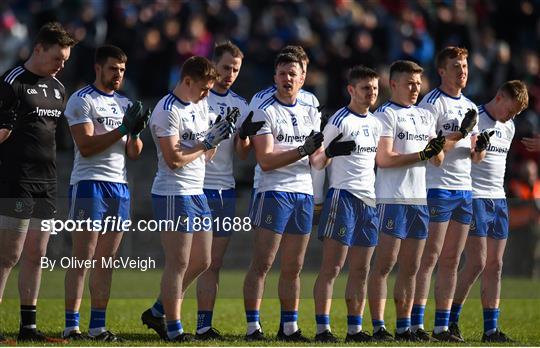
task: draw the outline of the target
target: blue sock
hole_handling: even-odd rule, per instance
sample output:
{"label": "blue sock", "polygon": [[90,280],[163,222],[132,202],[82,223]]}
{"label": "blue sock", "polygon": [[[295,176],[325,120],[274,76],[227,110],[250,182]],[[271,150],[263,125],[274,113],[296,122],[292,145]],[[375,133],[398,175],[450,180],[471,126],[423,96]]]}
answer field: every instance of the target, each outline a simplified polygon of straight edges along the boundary
{"label": "blue sock", "polygon": [[317,328],[317,330],[316,334],[319,334],[323,332],[331,330],[330,329],[330,316],[327,314],[321,314],[315,316]]}
{"label": "blue sock", "polygon": [[172,321],[167,321],[167,335],[169,339],[173,339],[183,333],[183,328],[180,320],[170,320]]}
{"label": "blue sock", "polygon": [[453,303],[451,309],[449,322],[452,323],[458,323],[460,314],[462,309],[463,304]]}
{"label": "blue sock", "polygon": [[497,324],[500,313],[500,310],[497,308],[484,308],[483,312],[484,322],[484,333],[488,335],[494,332],[497,328]]}
{"label": "blue sock", "polygon": [[374,333],[378,331],[383,327],[385,327],[385,325],[384,320],[372,320],[373,329],[373,333]]}
{"label": "blue sock", "polygon": [[396,322],[396,331],[399,335],[400,334],[410,329],[411,325],[411,319],[410,317],[407,317],[403,318],[398,318]]}
{"label": "blue sock", "polygon": [[204,328],[208,328],[212,326],[212,323],[213,311],[198,311],[197,327],[197,331]]}
{"label": "blue sock", "polygon": [[353,335],[361,331],[362,329],[362,316],[358,315],[348,315],[347,318],[347,333],[351,335]]}
{"label": "blue sock", "polygon": [[247,323],[256,322],[258,323],[260,320],[260,315],[258,310],[249,310],[251,311],[246,311],[246,319]]}
{"label": "blue sock", "polygon": [[96,336],[105,331],[106,317],[106,310],[104,309],[96,309],[92,308],[91,311],[89,327],[89,334],[92,336]]}
{"label": "blue sock", "polygon": [[425,305],[413,305],[412,311],[411,314],[411,326],[419,327],[423,328],[424,323]]}
{"label": "blue sock", "polygon": [[298,320],[298,311],[281,311],[280,324],[282,324],[288,322],[294,322]]}
{"label": "blue sock", "polygon": [[152,314],[154,317],[158,317],[158,318],[166,316],[165,315],[165,314],[163,306],[160,300],[158,298],[151,308]]}
{"label": "blue sock", "polygon": [[80,316],[79,312],[69,311],[65,311],[65,328],[78,328],[79,326]]}
{"label": "blue sock", "polygon": [[440,333],[440,332],[448,330],[450,314],[450,310],[447,310],[443,309],[441,310],[436,310],[435,315],[435,322],[434,333]]}

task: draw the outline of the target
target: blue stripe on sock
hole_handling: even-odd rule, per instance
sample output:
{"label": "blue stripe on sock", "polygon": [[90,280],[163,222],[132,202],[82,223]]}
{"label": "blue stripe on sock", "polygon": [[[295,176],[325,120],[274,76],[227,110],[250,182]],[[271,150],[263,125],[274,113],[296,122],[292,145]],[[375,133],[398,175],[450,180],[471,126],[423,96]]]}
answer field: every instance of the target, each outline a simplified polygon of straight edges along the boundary
{"label": "blue stripe on sock", "polygon": [[299,321],[298,320],[298,311],[281,311],[281,318],[280,323],[293,322]]}
{"label": "blue stripe on sock", "polygon": [[207,327],[211,327],[212,323],[213,311],[198,311],[197,322],[197,329],[201,329]]}
{"label": "blue stripe on sock", "polygon": [[350,325],[362,325],[362,316],[356,315],[348,315],[347,318],[347,324]]}
{"label": "blue stripe on sock", "polygon": [[65,311],[65,327],[74,327],[79,326],[80,316],[79,312],[67,311]]}
{"label": "blue stripe on sock", "polygon": [[396,322],[396,328],[407,328],[411,327],[411,318],[407,317],[408,318],[398,318]]}
{"label": "blue stripe on sock", "polygon": [[330,316],[326,314],[322,314],[324,315],[317,315],[315,316],[316,320],[316,324],[327,325],[331,324],[330,323]]}
{"label": "blue stripe on sock", "polygon": [[383,326],[385,325],[384,320],[372,320],[372,323],[373,327],[378,327]]}
{"label": "blue stripe on sock", "polygon": [[105,327],[106,317],[106,310],[102,309],[91,309],[90,321],[89,326],[90,329],[96,328]]}
{"label": "blue stripe on sock", "polygon": [[167,321],[167,332],[173,333],[176,332],[181,332],[183,329],[182,325],[180,320],[170,320],[172,321]]}
{"label": "blue stripe on sock", "polygon": [[411,325],[423,325],[424,321],[425,305],[414,305],[412,309],[411,316]]}
{"label": "blue stripe on sock", "polygon": [[435,326],[449,326],[450,310],[436,310],[435,315]]}
{"label": "blue stripe on sock", "polygon": [[463,306],[462,304],[453,303],[451,309],[449,321],[451,323],[458,323],[460,314]]}
{"label": "blue stripe on sock", "polygon": [[483,312],[484,322],[484,332],[486,332],[497,328],[497,324],[500,313],[500,310],[497,308],[484,308]]}
{"label": "blue stripe on sock", "polygon": [[152,307],[154,313],[155,312],[157,314],[164,315],[164,309],[162,304],[160,300],[158,298]]}
{"label": "blue stripe on sock", "polygon": [[252,310],[250,311],[246,311],[246,320],[248,323],[251,322],[259,322],[260,320],[259,311],[257,310]]}

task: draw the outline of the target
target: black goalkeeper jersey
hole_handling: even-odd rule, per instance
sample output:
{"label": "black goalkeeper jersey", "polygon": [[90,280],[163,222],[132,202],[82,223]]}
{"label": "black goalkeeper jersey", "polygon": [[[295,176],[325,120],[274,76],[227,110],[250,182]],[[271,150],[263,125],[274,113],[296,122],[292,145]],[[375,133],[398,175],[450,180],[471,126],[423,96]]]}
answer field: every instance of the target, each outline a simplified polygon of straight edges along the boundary
{"label": "black goalkeeper jersey", "polygon": [[41,77],[27,70],[22,66],[18,66],[3,73],[0,82],[0,112],[7,110],[18,101],[19,105],[16,112],[17,118],[13,129],[8,139],[0,145],[0,180],[11,182],[44,183],[56,182],[56,168],[55,164],[56,152],[55,132],[59,117],[63,114],[65,103],[65,88],[55,77]]}

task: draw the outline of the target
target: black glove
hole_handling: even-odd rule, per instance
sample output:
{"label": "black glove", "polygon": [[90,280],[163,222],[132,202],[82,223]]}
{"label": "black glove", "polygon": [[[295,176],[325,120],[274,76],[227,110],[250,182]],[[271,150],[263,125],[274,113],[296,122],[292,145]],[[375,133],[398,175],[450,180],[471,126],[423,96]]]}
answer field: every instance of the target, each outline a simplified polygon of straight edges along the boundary
{"label": "black glove", "polygon": [[16,122],[17,116],[17,110],[20,104],[20,102],[17,98],[17,101],[10,107],[6,110],[0,111],[0,129],[4,129],[13,130],[14,127]]}
{"label": "black glove", "polygon": [[424,149],[418,153],[421,161],[427,160],[440,153],[443,149],[445,142],[445,138],[442,134],[442,130],[439,130],[439,132],[436,138],[432,138],[428,143]]}
{"label": "black glove", "polygon": [[142,118],[142,104],[139,100],[128,107],[125,112],[122,122],[118,129],[122,135],[132,134],[140,118]]}
{"label": "black glove", "polygon": [[[329,114],[321,114],[321,116],[320,131],[322,132],[327,124],[329,119],[332,116]],[[321,105],[317,107],[317,111],[320,113],[325,109],[325,105]]]}
{"label": "black glove", "polygon": [[341,133],[333,139],[325,150],[325,155],[329,158],[339,156],[350,155],[353,150],[354,150],[356,146],[356,142],[353,140],[349,141],[345,141],[339,142],[339,140],[343,137],[343,133]]}
{"label": "black glove", "polygon": [[244,121],[239,129],[238,134],[240,138],[240,139],[244,140],[249,136],[255,135],[263,126],[265,122],[264,121],[252,122],[253,112],[254,111],[250,111],[248,115]]}
{"label": "black glove", "polygon": [[474,151],[476,152],[480,152],[486,150],[490,142],[490,137],[496,132],[492,130],[492,131],[488,133],[487,131],[482,132],[477,138],[475,147]]}
{"label": "black glove", "polygon": [[142,112],[141,116],[136,123],[134,128],[131,133],[130,133],[133,138],[137,138],[139,137],[141,132],[148,126],[149,121],[152,111],[151,109],[147,109],[146,111]]}
{"label": "black glove", "polygon": [[464,138],[472,131],[474,127],[477,123],[477,112],[473,109],[468,109],[463,120],[462,121],[459,130]]}
{"label": "black glove", "polygon": [[227,115],[224,117],[232,124],[236,124],[237,120],[240,116],[240,112],[238,108],[236,107],[227,107]]}
{"label": "black glove", "polygon": [[309,136],[305,139],[305,141],[303,145],[298,147],[298,151],[301,156],[301,157],[308,156],[312,154],[319,148],[320,148],[324,139],[323,133],[319,132],[315,133],[316,132],[312,130],[312,131]]}

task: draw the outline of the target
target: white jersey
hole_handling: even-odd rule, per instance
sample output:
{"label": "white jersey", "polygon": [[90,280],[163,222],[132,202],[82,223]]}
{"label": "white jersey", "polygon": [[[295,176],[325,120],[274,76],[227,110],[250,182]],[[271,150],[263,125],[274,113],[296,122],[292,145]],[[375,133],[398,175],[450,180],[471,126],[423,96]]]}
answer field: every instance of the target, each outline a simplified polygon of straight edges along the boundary
{"label": "white jersey", "polygon": [[[285,151],[295,149],[304,144],[306,138],[313,131],[319,131],[320,125],[320,114],[315,107],[304,103],[297,99],[295,104],[291,105],[287,105],[280,102],[272,95],[258,109],[254,111],[253,122],[265,121],[264,126],[258,131],[257,136],[267,134],[271,134],[273,138],[275,150]],[[275,191],[295,192],[309,194],[313,194],[313,191],[309,160],[308,155],[301,159],[284,167],[264,172],[262,172],[259,181],[258,192]]]}
{"label": "white jersey", "polygon": [[[435,120],[433,116],[428,110],[413,106],[405,107],[392,102],[387,102],[377,109],[375,116],[381,123],[381,137],[388,137],[393,139],[393,151],[400,154],[416,153],[423,150],[428,143],[430,138],[435,136]],[[426,162],[422,161],[400,167],[386,168],[378,168],[376,176],[376,191],[377,203],[396,204],[423,205],[427,204],[425,179],[426,167]]]}
{"label": "white jersey", "polygon": [[356,143],[356,147],[350,155],[344,156],[339,156],[332,158],[330,165],[331,169],[330,173],[329,188],[344,189],[363,201],[368,205],[375,206],[375,172],[374,172],[376,152],[381,132],[381,124],[369,111],[367,115],[360,115],[353,112],[347,107],[343,107],[336,112],[329,120],[323,131],[325,148],[329,145],[332,140],[342,132],[344,136],[338,141],[347,141],[354,140]]}
{"label": "white jersey", "polygon": [[[253,96],[249,104],[249,109],[253,111],[257,110],[263,102],[267,100],[275,94],[276,90],[276,86],[274,85],[260,91]],[[320,105],[318,100],[315,95],[307,91],[300,89],[296,98],[306,104],[316,107]],[[254,170],[254,180],[253,187],[256,191],[259,185],[260,176],[262,171],[257,163]]]}
{"label": "white jersey", "polygon": [[[471,133],[465,138],[458,141],[453,149],[445,153],[445,158],[441,166],[437,167],[428,162],[426,176],[427,188],[455,190],[472,190],[471,175],[471,135],[478,134],[478,125],[476,125]],[[460,125],[468,109],[472,109],[477,110],[476,105],[465,96],[453,97],[448,95],[438,88],[436,88],[428,93],[422,100],[419,106],[428,110],[433,114],[436,119],[436,133],[441,129],[444,135],[459,131]]]}
{"label": "white jersey", "polygon": [[[226,189],[230,189],[235,187],[235,181],[233,172],[234,135],[227,139],[223,140],[216,148],[216,152],[212,160],[206,163],[206,172],[204,182],[204,188],[217,190]],[[210,122],[212,125],[219,114],[223,118],[226,116],[228,107],[237,107],[240,111],[241,116],[237,121],[237,126],[241,123],[246,116],[248,111],[248,106],[246,100],[229,89],[224,95],[211,90],[208,96],[207,100],[211,110],[214,111],[210,115]]]}
{"label": "white jersey", "polygon": [[484,105],[479,107],[479,121],[478,125],[481,132],[486,131],[494,131],[495,132],[490,139],[490,145],[488,145],[485,158],[479,163],[473,163],[471,173],[473,180],[473,198],[478,198],[501,199],[505,198],[504,181],[507,155],[515,133],[515,129],[514,122],[511,120],[504,123],[497,121],[489,114]]}
{"label": "white jersey", "polygon": [[196,103],[186,103],[170,92],[158,102],[152,114],[149,125],[153,139],[156,145],[158,161],[158,169],[151,189],[152,194],[168,196],[173,195],[194,195],[203,194],[203,187],[205,172],[205,156],[202,155],[184,166],[173,170],[169,168],[164,159],[159,142],[159,138],[179,135],[180,147],[187,149],[192,148],[202,141],[208,129],[210,120],[209,109],[206,99]]}
{"label": "white jersey", "polygon": [[[64,113],[70,126],[85,123],[92,123],[94,128],[94,135],[99,135],[107,133],[119,127],[122,123],[124,112],[131,103],[129,99],[115,92],[109,95],[100,91],[92,85],[88,85],[72,94],[69,99]],[[127,137],[126,135],[102,152],[88,157],[83,157],[75,142],[74,163],[69,184],[73,185],[83,180],[90,180],[120,183],[127,183],[125,152]]]}

